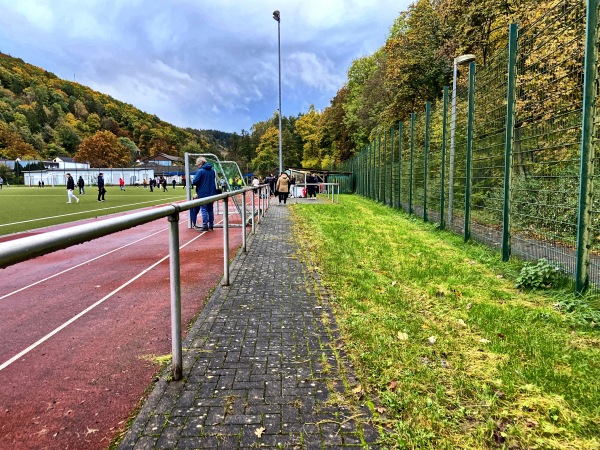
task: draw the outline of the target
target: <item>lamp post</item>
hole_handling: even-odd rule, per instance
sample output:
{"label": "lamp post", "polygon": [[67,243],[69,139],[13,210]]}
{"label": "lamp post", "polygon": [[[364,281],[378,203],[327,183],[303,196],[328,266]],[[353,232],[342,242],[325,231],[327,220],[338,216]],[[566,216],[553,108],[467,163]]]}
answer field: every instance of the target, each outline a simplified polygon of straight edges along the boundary
{"label": "lamp post", "polygon": [[278,22],[278,66],[279,88],[279,107],[278,111],[279,121],[279,173],[283,173],[282,152],[282,124],[281,101],[281,62],[280,39],[280,12],[277,10],[273,12],[273,19]]}
{"label": "lamp post", "polygon": [[451,108],[451,139],[450,144],[449,167],[448,206],[448,224],[452,225],[453,221],[454,178],[455,143],[456,108],[456,97],[458,65],[470,62],[475,60],[476,56],[472,54],[466,54],[457,57],[454,59],[453,68],[453,82]]}

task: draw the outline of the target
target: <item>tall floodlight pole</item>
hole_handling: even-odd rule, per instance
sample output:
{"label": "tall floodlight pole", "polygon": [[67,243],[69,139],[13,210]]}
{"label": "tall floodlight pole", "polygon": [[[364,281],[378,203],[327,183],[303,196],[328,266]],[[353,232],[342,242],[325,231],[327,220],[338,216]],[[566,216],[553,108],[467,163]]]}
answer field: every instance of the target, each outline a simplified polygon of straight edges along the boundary
{"label": "tall floodlight pole", "polygon": [[449,167],[448,203],[448,218],[447,222],[451,225],[453,222],[453,211],[454,189],[454,182],[455,138],[456,113],[457,79],[458,65],[470,62],[475,60],[476,56],[472,54],[467,54],[456,57],[454,60],[453,69],[453,82],[451,108],[451,137],[450,144]]}
{"label": "tall floodlight pole", "polygon": [[281,100],[281,62],[280,39],[280,12],[277,10],[273,12],[273,17],[278,23],[278,63],[279,85],[279,107],[278,111],[279,121],[279,173],[283,173],[282,150],[282,123]]}

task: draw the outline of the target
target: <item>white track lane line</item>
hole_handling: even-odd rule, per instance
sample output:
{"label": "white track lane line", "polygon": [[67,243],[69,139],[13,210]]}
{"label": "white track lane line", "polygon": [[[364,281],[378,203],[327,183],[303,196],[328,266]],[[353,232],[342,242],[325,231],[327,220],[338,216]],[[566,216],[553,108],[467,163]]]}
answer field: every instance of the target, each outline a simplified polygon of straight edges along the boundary
{"label": "white track lane line", "polygon": [[[140,205],[157,202],[157,200],[153,200],[151,201],[141,202],[132,204],[128,204],[101,208],[76,212],[54,216],[45,217],[3,224],[0,224],[0,227],[10,226],[13,225],[33,222],[37,221],[57,218],[83,214],[92,212],[109,210],[112,209],[117,209],[125,207]],[[165,200],[169,200],[171,197],[166,197],[168,198],[161,199],[160,204],[163,204]],[[180,198],[178,197],[172,197],[175,198]],[[127,210],[123,212],[128,212]]]}
{"label": "white track lane line", "polygon": [[95,257],[86,261],[57,273],[46,278],[40,280],[4,295],[0,296],[0,300],[4,299],[8,297],[23,291],[38,284],[42,283],[56,277],[94,261],[99,259],[130,246],[140,242],[146,239],[168,230],[168,227],[163,229],[142,238],[117,248],[110,251],[101,255]]}
{"label": "white track lane line", "polygon": [[[132,283],[157,266],[161,263],[169,258],[168,254],[149,267],[145,269],[137,275],[111,292],[107,295],[76,315],[30,346],[0,365],[0,371],[4,369],[40,345],[65,328],[110,298],[124,288]],[[182,249],[201,237],[201,236],[207,232],[203,232],[180,247]]]}

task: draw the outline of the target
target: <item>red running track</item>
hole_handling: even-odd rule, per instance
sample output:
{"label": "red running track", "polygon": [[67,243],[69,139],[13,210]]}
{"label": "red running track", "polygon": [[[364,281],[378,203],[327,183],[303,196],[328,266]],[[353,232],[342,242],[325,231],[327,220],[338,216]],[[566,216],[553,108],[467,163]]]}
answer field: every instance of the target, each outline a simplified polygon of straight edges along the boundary
{"label": "red running track", "polygon": [[[156,221],[0,270],[0,449],[104,449],[123,429],[156,376],[158,365],[153,358],[158,355],[169,355],[171,351],[170,297],[167,218]],[[187,214],[181,214],[180,226],[182,318],[182,330],[199,311],[212,288],[221,280],[223,272],[223,229],[217,228],[212,233],[187,229]],[[229,229],[230,256],[234,255],[241,244],[242,227]]]}

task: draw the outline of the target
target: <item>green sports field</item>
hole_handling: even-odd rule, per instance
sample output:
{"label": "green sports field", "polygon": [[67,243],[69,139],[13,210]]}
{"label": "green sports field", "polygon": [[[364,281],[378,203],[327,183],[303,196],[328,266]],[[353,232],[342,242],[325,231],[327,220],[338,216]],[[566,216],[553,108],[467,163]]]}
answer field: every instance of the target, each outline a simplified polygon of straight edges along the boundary
{"label": "green sports field", "polygon": [[97,188],[93,186],[86,188],[86,194],[80,196],[75,188],[75,195],[80,199],[79,203],[67,204],[67,193],[65,187],[24,187],[4,186],[0,192],[0,235],[6,235],[84,219],[101,217],[116,213],[170,203],[185,199],[185,190],[179,185],[174,191],[169,185],[167,193],[158,188],[152,192],[142,187],[127,187],[122,192],[118,186],[106,186],[105,202],[97,202]]}

